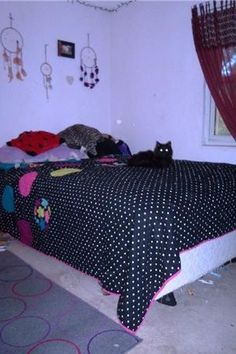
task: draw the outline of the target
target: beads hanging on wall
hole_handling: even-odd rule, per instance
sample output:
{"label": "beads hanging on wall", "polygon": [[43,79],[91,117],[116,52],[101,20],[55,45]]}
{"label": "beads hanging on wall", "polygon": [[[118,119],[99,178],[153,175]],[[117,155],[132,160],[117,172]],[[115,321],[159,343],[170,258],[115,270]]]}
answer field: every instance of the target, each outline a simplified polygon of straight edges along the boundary
{"label": "beads hanging on wall", "polygon": [[46,91],[46,98],[49,99],[48,90],[51,89],[52,89],[52,69],[51,65],[48,63],[47,58],[47,45],[46,43],[44,47],[45,61],[41,64],[40,69],[40,70],[43,76],[43,85]]}
{"label": "beads hanging on wall", "polygon": [[22,81],[28,75],[24,69],[23,64],[23,53],[22,51],[24,43],[23,38],[20,32],[12,26],[13,19],[11,13],[9,15],[10,22],[10,26],[3,29],[0,34],[0,41],[3,48],[3,53],[4,69],[7,70],[9,82],[13,81],[14,75],[18,80]]}
{"label": "beads hanging on wall", "polygon": [[95,86],[99,81],[98,75],[99,73],[99,69],[97,63],[97,58],[96,54],[94,50],[90,45],[90,41],[89,34],[88,35],[88,42],[87,46],[83,47],[80,53],[80,81],[83,82],[84,86],[89,88],[91,89],[95,87]]}

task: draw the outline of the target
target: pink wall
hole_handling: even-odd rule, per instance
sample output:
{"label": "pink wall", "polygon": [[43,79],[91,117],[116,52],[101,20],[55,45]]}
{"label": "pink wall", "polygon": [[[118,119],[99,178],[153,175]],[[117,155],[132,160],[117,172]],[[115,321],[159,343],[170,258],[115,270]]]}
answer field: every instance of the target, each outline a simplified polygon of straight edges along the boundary
{"label": "pink wall", "polygon": [[183,1],[172,2],[164,1],[138,2],[129,6],[124,10],[113,16],[112,27],[112,78],[111,82],[112,88],[111,108],[112,114],[112,131],[116,136],[121,136],[128,141],[133,152],[153,148],[156,140],[163,142],[171,140],[173,145],[175,158],[205,161],[219,161],[236,163],[236,147],[226,147],[202,146],[202,136],[204,108],[203,76],[199,65],[192,38],[191,17],[191,8],[194,3]]}
{"label": "pink wall", "polygon": [[[40,129],[57,132],[65,127],[78,122],[94,126],[103,131],[110,131],[110,25],[111,17],[109,13],[92,9],[65,1],[52,2],[48,1],[37,2],[28,1],[24,2],[0,2],[0,31],[5,27],[9,26],[9,12],[11,12],[14,19],[13,26],[19,30],[24,38],[24,46],[23,50],[25,71],[29,74],[23,83],[15,79],[9,84],[7,78],[7,72],[3,70],[2,53],[2,48],[0,44],[0,105],[1,109],[0,126],[0,145],[25,130],[36,130]],[[90,33],[90,43],[97,53],[98,62],[101,72],[101,82],[92,90],[83,87],[79,80],[79,63],[80,51],[87,43],[87,33]],[[53,69],[52,80],[53,89],[49,93],[49,100],[47,101],[45,91],[43,87],[40,66],[44,60],[44,44],[48,44],[48,60]],[[76,43],[76,59],[71,59],[57,56],[57,39]],[[74,81],[71,86],[66,80],[66,76],[72,76]]]}

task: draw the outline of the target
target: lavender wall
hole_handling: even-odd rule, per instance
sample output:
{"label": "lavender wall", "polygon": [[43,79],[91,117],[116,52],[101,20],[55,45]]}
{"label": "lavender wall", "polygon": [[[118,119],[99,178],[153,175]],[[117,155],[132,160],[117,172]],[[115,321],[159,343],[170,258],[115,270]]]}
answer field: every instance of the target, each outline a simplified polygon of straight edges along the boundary
{"label": "lavender wall", "polygon": [[155,2],[138,2],[127,7],[125,11],[121,11],[114,15],[112,21],[112,96],[111,100],[112,120],[112,130],[115,135],[121,136],[128,141],[133,152],[152,148],[157,140],[163,142],[171,140],[173,145],[175,158],[205,161],[219,161],[236,163],[236,147],[215,147],[202,145],[202,136],[204,100],[203,85],[204,81],[193,43],[191,24],[191,9],[193,2],[166,2],[157,1]]}
{"label": "lavender wall", "polygon": [[[103,131],[110,131],[110,25],[111,17],[109,13],[92,9],[64,1],[54,2],[0,2],[0,31],[5,27],[9,26],[9,11],[14,18],[13,26],[19,30],[24,38],[24,46],[23,50],[25,71],[29,74],[23,83],[15,79],[9,84],[7,78],[7,72],[3,70],[2,47],[0,44],[1,57],[0,62],[0,105],[1,109],[0,126],[0,145],[4,144],[7,140],[17,135],[24,130],[36,130],[40,129],[57,132],[65,127],[78,122],[94,126]],[[101,72],[101,82],[92,90],[83,87],[79,80],[79,56],[81,48],[87,44],[87,33],[90,33],[90,44],[96,51]],[[49,100],[47,101],[45,91],[42,84],[42,75],[39,68],[44,60],[44,44],[48,44],[48,60],[53,69],[53,89],[49,93]],[[57,39],[59,39],[76,43],[76,59],[57,57]],[[71,76],[75,79],[71,86],[66,80],[66,76]]]}
{"label": "lavender wall", "polygon": [[[113,14],[64,1],[42,2],[19,2],[0,2],[0,30],[9,25],[9,11],[15,19],[13,24],[24,36],[24,63],[28,76],[22,83],[14,79],[12,83],[7,83],[7,72],[3,70],[3,62],[0,68],[0,145],[25,130],[36,130],[40,129],[57,132],[65,127],[78,122],[96,127],[102,131],[110,132],[128,142],[133,152],[152,148],[157,140],[163,141],[172,140],[175,158],[184,159],[230,162],[236,163],[236,147],[202,146],[203,111],[204,107],[203,86],[204,81],[193,44],[191,25],[191,2],[179,1],[136,2]],[[101,81],[94,90],[85,89],[79,81],[79,54],[82,47],[86,45],[87,33],[90,33],[91,43],[97,53]],[[48,44],[48,60],[53,68],[53,90],[49,92],[49,100],[46,99],[39,68],[44,60],[44,44]],[[67,40],[76,43],[76,59],[57,57],[57,39]],[[72,76],[74,81],[71,86],[66,80],[66,76]]]}

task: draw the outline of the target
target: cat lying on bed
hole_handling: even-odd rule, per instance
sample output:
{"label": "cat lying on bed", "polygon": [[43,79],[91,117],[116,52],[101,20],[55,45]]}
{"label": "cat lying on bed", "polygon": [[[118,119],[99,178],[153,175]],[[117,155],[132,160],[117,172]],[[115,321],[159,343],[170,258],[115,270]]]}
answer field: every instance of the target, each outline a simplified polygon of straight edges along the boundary
{"label": "cat lying on bed", "polygon": [[145,151],[142,151],[138,153],[133,155],[128,161],[128,166],[148,167],[161,168],[167,168],[171,164],[173,160],[172,159],[173,152],[172,148],[171,143],[170,141],[164,144],[159,143],[157,140],[156,145],[154,151],[149,150]]}

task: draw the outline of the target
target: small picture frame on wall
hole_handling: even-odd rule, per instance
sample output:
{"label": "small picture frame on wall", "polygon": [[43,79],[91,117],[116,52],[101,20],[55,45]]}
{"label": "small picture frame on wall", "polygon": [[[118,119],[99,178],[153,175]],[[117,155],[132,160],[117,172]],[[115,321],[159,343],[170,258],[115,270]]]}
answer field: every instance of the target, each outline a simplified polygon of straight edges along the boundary
{"label": "small picture frame on wall", "polygon": [[74,43],[61,40],[58,40],[58,56],[60,56],[70,58],[75,58],[75,45]]}

